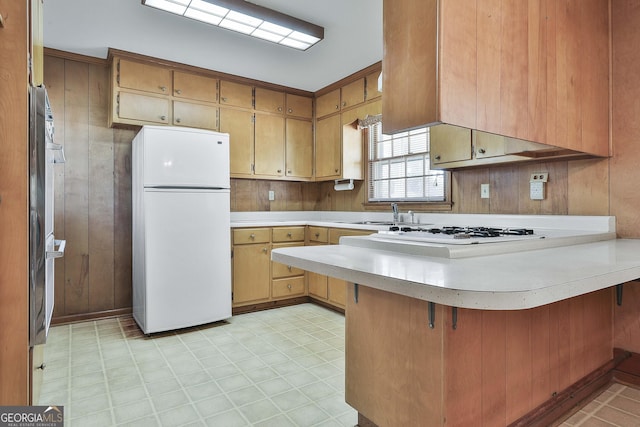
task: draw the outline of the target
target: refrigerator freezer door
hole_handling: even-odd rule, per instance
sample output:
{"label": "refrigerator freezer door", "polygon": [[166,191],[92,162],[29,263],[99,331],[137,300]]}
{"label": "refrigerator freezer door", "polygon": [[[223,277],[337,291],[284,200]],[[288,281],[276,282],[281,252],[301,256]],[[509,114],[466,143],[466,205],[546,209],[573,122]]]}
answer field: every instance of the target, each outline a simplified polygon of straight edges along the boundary
{"label": "refrigerator freezer door", "polygon": [[[144,187],[230,188],[229,168],[229,135],[197,129],[145,126],[136,137],[141,139],[144,145],[142,162]],[[134,145],[140,142],[134,140]]]}
{"label": "refrigerator freezer door", "polygon": [[145,189],[144,194],[144,242],[135,240],[141,235],[134,236],[134,316],[145,334],[203,324],[231,317],[230,207],[228,190],[175,190]]}

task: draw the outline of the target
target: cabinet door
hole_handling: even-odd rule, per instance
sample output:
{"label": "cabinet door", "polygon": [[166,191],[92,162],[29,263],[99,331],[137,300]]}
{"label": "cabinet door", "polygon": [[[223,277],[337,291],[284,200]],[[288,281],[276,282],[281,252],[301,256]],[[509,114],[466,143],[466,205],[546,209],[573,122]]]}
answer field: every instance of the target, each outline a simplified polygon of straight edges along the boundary
{"label": "cabinet door", "polygon": [[327,282],[327,296],[328,300],[331,304],[336,305],[342,308],[345,308],[346,302],[347,282],[343,280],[332,277],[328,277]]}
{"label": "cabinet door", "polygon": [[270,296],[270,252],[269,243],[264,244],[242,245],[234,245],[233,262],[233,304],[238,304],[263,300],[268,300]]}
{"label": "cabinet door", "polygon": [[328,292],[327,288],[328,278],[327,276],[311,272],[307,272],[307,276],[309,292],[309,295],[319,298],[323,300],[327,300]]}
{"label": "cabinet door", "polygon": [[283,92],[280,92],[262,88],[255,88],[255,108],[256,110],[280,114],[284,114],[284,106],[285,96]]}
{"label": "cabinet door", "polygon": [[320,96],[316,100],[316,116],[321,117],[340,111],[340,89],[337,89],[330,92]]}
{"label": "cabinet door", "polygon": [[316,124],[316,144],[315,149],[316,153],[315,157],[316,179],[341,177],[341,119],[340,115],[335,115],[324,119],[318,120]]}
{"label": "cabinet door", "polygon": [[188,103],[187,102],[173,101],[173,122],[175,125],[206,129],[214,130],[218,130],[218,108],[213,106],[208,105]]}
{"label": "cabinet door", "polygon": [[366,79],[362,78],[342,87],[341,92],[341,105],[340,103],[342,109],[351,107],[364,102],[365,96],[365,80]]}
{"label": "cabinet door", "polygon": [[444,163],[471,159],[472,148],[471,145],[471,130],[448,125],[438,125],[430,128],[430,151],[431,163],[434,165]]}
{"label": "cabinet door", "polygon": [[286,94],[286,113],[287,115],[311,119],[313,115],[312,106],[313,106],[313,102],[312,98],[296,95],[290,94]]}
{"label": "cabinet door", "polygon": [[251,175],[254,155],[254,136],[253,113],[245,111],[235,110],[220,108],[220,120],[219,127],[221,132],[230,134],[230,171],[231,175]]}
{"label": "cabinet door", "polygon": [[248,85],[221,80],[219,85],[220,89],[220,104],[249,108],[253,108],[253,88]]}
{"label": "cabinet door", "polygon": [[171,94],[171,70],[160,66],[131,61],[123,59],[118,59],[118,83],[120,88],[126,88],[167,95]]}
{"label": "cabinet door", "polygon": [[486,158],[505,155],[505,137],[500,135],[490,134],[491,133],[472,131],[472,141],[475,154],[475,158]]}
{"label": "cabinet door", "polygon": [[210,77],[189,73],[174,71],[173,78],[173,93],[175,97],[207,102],[217,102],[218,96],[218,80]]}
{"label": "cabinet door", "polygon": [[382,92],[378,91],[378,80],[382,71],[378,71],[365,76],[365,96],[366,100],[378,98],[382,96]]}
{"label": "cabinet door", "polygon": [[144,122],[160,124],[169,124],[169,104],[170,102],[168,98],[156,97],[137,94],[126,92],[119,92],[117,96],[117,114],[120,119],[130,120],[138,122]]}
{"label": "cabinet door", "polygon": [[284,175],[285,125],[284,117],[260,114],[255,114],[255,164],[254,171],[256,175],[262,175],[275,177]]}
{"label": "cabinet door", "polygon": [[312,124],[310,121],[286,118],[286,176],[290,177],[311,178],[313,171],[313,141]]}

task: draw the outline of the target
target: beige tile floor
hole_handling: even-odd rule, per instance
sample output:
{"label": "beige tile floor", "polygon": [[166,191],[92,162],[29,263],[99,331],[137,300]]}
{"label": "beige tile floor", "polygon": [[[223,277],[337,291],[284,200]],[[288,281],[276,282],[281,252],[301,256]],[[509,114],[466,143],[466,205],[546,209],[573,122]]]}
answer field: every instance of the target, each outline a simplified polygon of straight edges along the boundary
{"label": "beige tile floor", "polygon": [[95,321],[52,327],[45,350],[46,365],[39,405],[64,405],[66,426],[206,426],[353,426],[357,424],[357,412],[344,402],[344,316],[313,304],[295,306],[235,316],[228,323],[145,337],[130,317]]}
{"label": "beige tile floor", "polygon": [[640,389],[630,387],[617,383],[611,385],[604,391],[567,419],[564,423],[560,424],[561,427],[634,427],[640,427]]}

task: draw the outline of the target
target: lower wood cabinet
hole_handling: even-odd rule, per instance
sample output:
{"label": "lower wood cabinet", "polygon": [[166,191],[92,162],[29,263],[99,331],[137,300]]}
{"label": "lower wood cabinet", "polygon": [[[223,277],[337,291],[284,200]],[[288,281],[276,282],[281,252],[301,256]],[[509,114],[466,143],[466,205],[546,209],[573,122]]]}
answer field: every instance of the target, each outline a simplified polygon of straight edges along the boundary
{"label": "lower wood cabinet", "polygon": [[233,306],[266,301],[270,298],[270,287],[271,283],[270,272],[270,256],[271,252],[270,241],[262,242],[254,244],[242,243],[236,243],[235,229],[234,231],[233,266]]}

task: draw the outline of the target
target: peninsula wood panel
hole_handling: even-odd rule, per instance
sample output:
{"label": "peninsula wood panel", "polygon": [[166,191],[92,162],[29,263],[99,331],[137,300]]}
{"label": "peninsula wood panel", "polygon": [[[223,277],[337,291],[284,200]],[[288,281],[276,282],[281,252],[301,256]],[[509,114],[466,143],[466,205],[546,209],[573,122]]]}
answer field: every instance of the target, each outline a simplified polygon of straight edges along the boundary
{"label": "peninsula wood panel", "polygon": [[28,78],[26,58],[29,50],[26,36],[28,32],[27,11],[28,1],[0,0],[0,11],[7,19],[4,28],[0,28],[0,81],[2,92],[0,99],[0,140],[2,144],[0,155],[0,233],[3,242],[0,251],[0,333],[0,405],[30,405],[29,377],[28,308],[28,250],[29,235],[28,176],[28,95],[27,90]]}

